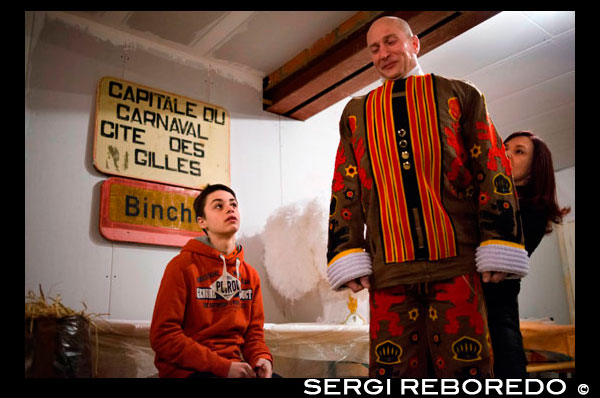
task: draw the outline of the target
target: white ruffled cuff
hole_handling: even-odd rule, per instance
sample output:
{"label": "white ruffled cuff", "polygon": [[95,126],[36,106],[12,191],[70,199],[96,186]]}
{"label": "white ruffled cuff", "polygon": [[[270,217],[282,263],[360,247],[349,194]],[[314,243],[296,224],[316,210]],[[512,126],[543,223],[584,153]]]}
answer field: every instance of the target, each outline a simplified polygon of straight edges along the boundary
{"label": "white ruffled cuff", "polygon": [[371,275],[372,271],[372,261],[369,253],[361,251],[347,254],[329,264],[327,271],[328,280],[333,290],[335,291],[339,290],[341,286],[350,281],[363,276]]}
{"label": "white ruffled cuff", "polygon": [[508,241],[507,244],[488,243],[484,242],[476,249],[475,259],[478,272],[482,273],[490,271],[501,272],[506,272],[510,274],[514,274],[518,277],[524,277],[528,274],[529,268],[529,258],[525,249],[521,245],[511,244]]}

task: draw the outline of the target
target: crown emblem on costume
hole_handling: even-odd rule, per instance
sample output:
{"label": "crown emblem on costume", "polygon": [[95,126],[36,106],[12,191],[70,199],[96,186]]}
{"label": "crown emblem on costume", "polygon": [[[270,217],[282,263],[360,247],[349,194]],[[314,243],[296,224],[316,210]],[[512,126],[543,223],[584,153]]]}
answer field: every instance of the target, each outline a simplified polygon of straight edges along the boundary
{"label": "crown emblem on costume", "polygon": [[508,195],[512,194],[512,182],[508,177],[501,173],[498,173],[493,179],[493,183],[495,188],[494,191],[495,193],[503,195]]}
{"label": "crown emblem on costume", "polygon": [[454,355],[453,359],[464,361],[475,361],[481,359],[480,355],[482,347],[480,342],[467,336],[463,336],[452,344],[452,351]]}
{"label": "crown emblem on costume", "polygon": [[400,358],[402,354],[402,348],[397,344],[389,340],[386,340],[376,346],[375,351],[376,358],[376,362],[386,365],[396,364],[401,362]]}
{"label": "crown emblem on costume", "polygon": [[331,218],[335,215],[337,207],[337,197],[334,195],[332,195],[330,204],[330,208],[329,217]]}

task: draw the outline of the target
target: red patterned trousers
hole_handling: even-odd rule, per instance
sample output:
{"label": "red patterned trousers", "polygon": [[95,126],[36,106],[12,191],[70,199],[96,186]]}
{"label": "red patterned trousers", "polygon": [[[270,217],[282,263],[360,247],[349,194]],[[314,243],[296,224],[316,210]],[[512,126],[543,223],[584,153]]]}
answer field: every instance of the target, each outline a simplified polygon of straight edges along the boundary
{"label": "red patterned trousers", "polygon": [[399,286],[371,291],[370,298],[370,360],[369,377],[438,378],[481,378],[490,376],[491,360],[491,347],[480,275],[475,272],[446,280]]}

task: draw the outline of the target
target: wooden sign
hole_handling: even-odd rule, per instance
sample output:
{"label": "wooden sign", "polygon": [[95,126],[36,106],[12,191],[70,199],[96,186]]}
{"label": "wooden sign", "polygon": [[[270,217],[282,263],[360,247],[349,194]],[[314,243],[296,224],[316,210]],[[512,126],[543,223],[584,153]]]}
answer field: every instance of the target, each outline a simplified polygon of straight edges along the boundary
{"label": "wooden sign", "polygon": [[197,189],[207,184],[221,183],[230,185],[230,119],[226,110],[220,107],[111,77],[104,77],[99,82],[97,95],[94,144],[94,166],[103,173]]}
{"label": "wooden sign", "polygon": [[101,190],[100,231],[105,238],[110,240],[182,247],[190,239],[204,234],[197,224],[193,203],[200,191],[116,177],[112,177],[103,182]]}

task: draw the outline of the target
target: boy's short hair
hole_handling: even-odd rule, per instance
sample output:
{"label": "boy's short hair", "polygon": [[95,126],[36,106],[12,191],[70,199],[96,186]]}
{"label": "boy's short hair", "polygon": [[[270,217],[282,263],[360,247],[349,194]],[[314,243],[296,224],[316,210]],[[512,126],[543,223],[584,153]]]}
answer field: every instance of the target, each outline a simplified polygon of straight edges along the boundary
{"label": "boy's short hair", "polygon": [[205,218],[204,208],[206,203],[207,196],[212,193],[216,191],[222,190],[231,193],[236,200],[237,200],[236,196],[233,190],[227,186],[222,184],[214,184],[212,185],[208,184],[195,199],[193,205],[196,214],[196,218],[199,217]]}

